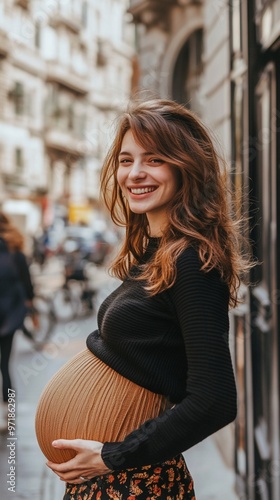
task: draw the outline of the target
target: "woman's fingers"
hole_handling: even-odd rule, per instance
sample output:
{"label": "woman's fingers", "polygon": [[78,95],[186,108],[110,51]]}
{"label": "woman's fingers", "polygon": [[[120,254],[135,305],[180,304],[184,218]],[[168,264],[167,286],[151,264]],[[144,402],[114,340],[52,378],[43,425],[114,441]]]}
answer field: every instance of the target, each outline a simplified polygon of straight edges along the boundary
{"label": "woman's fingers", "polygon": [[58,464],[49,461],[45,464],[54,471],[60,473],[69,472],[67,471],[75,470],[77,466],[77,463],[74,456],[74,458],[66,462]]}
{"label": "woman's fingers", "polygon": [[93,478],[91,471],[86,470],[82,471],[76,469],[65,472],[58,471],[54,469],[51,470],[62,480],[62,481],[71,483],[80,484],[87,481],[88,479],[89,481],[92,475]]}
{"label": "woman's fingers", "polygon": [[82,478],[90,478],[108,473],[109,471],[108,467],[104,463],[101,457],[101,451],[103,444],[99,442],[80,439],[70,440],[59,439],[52,443],[54,447],[62,449],[72,449],[77,452],[75,457],[66,462],[58,464],[50,461],[47,462],[47,466],[54,472],[64,481],[79,484],[86,481]]}
{"label": "woman's fingers", "polygon": [[52,442],[52,446],[56,448],[63,449],[72,449],[78,451],[79,451],[84,448],[84,446],[85,440],[79,439],[70,440],[66,439],[59,439]]}

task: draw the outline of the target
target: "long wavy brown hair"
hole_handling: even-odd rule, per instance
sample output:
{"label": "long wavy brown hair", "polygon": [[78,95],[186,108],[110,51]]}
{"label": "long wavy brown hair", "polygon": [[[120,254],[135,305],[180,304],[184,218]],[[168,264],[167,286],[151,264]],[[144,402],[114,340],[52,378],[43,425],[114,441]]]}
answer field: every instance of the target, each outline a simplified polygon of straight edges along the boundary
{"label": "long wavy brown hair", "polygon": [[0,212],[0,236],[5,242],[7,246],[10,251],[18,251],[16,250],[22,251],[24,246],[24,240],[23,236],[13,223],[12,223],[10,218],[2,212]]}
{"label": "long wavy brown hair", "polygon": [[136,141],[145,149],[159,155],[165,161],[180,172],[180,186],[176,195],[170,202],[167,212],[168,222],[158,248],[149,264],[142,266],[140,278],[135,278],[145,280],[145,289],[154,295],[172,286],[176,278],[176,260],[186,247],[191,246],[197,249],[202,264],[201,269],[206,272],[214,268],[218,269],[223,279],[228,284],[230,295],[230,305],[236,306],[241,273],[250,267],[249,260],[241,251],[239,223],[233,218],[226,164],[219,158],[210,135],[205,126],[192,111],[170,100],[153,99],[145,102],[132,102],[126,112],[120,117],[114,141],[106,157],[101,174],[101,189],[104,201],[110,212],[112,220],[118,225],[126,227],[126,235],[123,245],[111,267],[112,274],[123,280],[129,273],[130,268],[140,260],[146,250],[149,234],[149,226],[146,214],[136,214],[131,211],[117,181],[118,159],[123,139],[127,131],[131,130]]}

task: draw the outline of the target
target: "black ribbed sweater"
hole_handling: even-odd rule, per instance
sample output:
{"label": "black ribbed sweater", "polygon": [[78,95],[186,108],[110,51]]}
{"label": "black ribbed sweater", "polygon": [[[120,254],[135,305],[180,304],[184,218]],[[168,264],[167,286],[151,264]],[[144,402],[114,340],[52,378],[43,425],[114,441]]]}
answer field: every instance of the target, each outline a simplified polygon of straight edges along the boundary
{"label": "black ribbed sweater", "polygon": [[[98,329],[89,335],[86,346],[98,357],[123,376],[153,392],[166,395],[175,407],[167,410],[161,415],[144,423],[140,428],[132,432],[121,442],[105,443],[102,450],[102,457],[105,463],[110,469],[117,470],[162,462],[186,450],[233,420],[236,415],[236,389],[228,343],[228,289],[216,269],[206,273],[200,270],[201,264],[196,251],[192,248],[188,248],[178,257],[176,281],[171,288],[153,297],[149,296],[143,287],[143,282],[133,280],[133,274],[139,272],[136,266],[131,270],[130,275],[101,305],[98,315]],[[146,252],[140,263],[146,263],[158,246],[158,238],[150,238]]]}

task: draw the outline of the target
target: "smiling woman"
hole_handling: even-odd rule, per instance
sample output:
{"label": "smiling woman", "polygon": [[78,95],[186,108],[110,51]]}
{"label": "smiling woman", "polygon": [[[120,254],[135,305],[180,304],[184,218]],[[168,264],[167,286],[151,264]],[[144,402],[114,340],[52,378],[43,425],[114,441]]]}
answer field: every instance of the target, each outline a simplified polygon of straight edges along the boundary
{"label": "smiling woman", "polygon": [[240,274],[249,264],[240,251],[236,221],[232,221],[227,182],[208,132],[196,116],[182,106],[166,99],[134,104],[121,116],[114,141],[104,163],[102,174],[102,194],[113,221],[127,229],[123,246],[112,265],[112,273],[124,282],[103,301],[98,312],[98,328],[87,337],[87,350],[79,354],[60,370],[47,387],[39,403],[36,422],[38,439],[43,450],[54,462],[48,462],[49,467],[67,483],[64,500],[77,500],[81,498],[104,499],[110,498],[144,500],[157,497],[168,500],[195,500],[193,482],[181,453],[233,420],[236,415],[236,389],[228,343],[228,307],[236,304]]}
{"label": "smiling woman", "polygon": [[122,149],[119,155],[119,165],[117,173],[117,180],[124,196],[128,201],[130,208],[134,213],[145,214],[149,221],[150,234],[153,236],[161,235],[161,231],[166,224],[167,220],[166,208],[178,190],[179,184],[179,172],[156,153],[148,152],[136,141],[131,130],[128,130],[124,136],[122,143]]}

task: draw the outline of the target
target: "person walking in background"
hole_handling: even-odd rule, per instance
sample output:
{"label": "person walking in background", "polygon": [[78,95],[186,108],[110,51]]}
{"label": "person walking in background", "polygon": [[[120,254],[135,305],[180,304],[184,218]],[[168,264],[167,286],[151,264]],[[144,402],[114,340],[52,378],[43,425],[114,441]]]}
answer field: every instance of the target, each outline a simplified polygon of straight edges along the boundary
{"label": "person walking in background", "polygon": [[168,100],[152,100],[141,103],[134,103],[120,119],[115,139],[104,164],[102,176],[102,192],[113,221],[126,228],[125,241],[111,268],[112,273],[124,282],[101,304],[98,315],[98,327],[87,339],[87,348],[72,359],[52,378],[41,396],[36,414],[36,429],[38,441],[48,461],[48,465],[66,484],[65,500],[92,499],[142,499],[195,500],[193,481],[182,453],[236,418],[236,388],[228,342],[229,321],[228,308],[236,305],[241,272],[250,266],[249,259],[242,256],[237,226],[231,216],[226,176],[220,167],[216,151],[206,128],[194,114],[179,104]]}
{"label": "person walking in background", "polygon": [[43,267],[46,262],[48,254],[49,235],[49,231],[48,228],[44,228],[40,235],[36,236],[33,237],[33,260],[39,264],[41,268]]}
{"label": "person walking in background", "polygon": [[33,292],[33,288],[27,262],[23,252],[24,240],[22,235],[3,212],[0,212],[0,354],[1,358],[0,360],[2,380],[2,388],[3,402],[1,403],[0,424],[0,430],[7,430],[7,412],[8,390],[12,388],[12,384],[9,369],[9,363],[15,331],[21,327],[28,307],[32,306]]}

